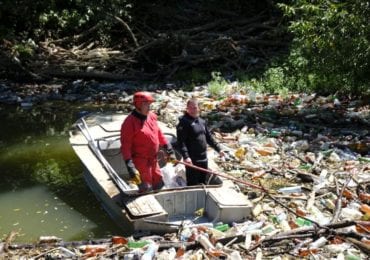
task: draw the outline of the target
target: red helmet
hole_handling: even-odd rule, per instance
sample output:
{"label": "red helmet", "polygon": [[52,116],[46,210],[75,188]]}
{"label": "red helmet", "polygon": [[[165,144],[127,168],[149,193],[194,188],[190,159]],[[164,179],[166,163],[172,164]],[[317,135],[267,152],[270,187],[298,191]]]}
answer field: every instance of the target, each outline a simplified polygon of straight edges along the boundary
{"label": "red helmet", "polygon": [[137,92],[135,93],[133,98],[134,106],[139,108],[143,102],[153,102],[155,101],[151,94],[149,92],[145,92],[144,91],[140,92]]}

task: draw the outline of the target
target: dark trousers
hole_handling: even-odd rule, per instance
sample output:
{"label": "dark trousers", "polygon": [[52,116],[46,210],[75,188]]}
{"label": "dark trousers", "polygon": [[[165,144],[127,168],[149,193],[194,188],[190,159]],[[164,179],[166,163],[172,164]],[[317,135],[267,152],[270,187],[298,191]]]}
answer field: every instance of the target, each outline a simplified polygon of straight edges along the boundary
{"label": "dark trousers", "polygon": [[[200,171],[190,167],[186,167],[186,171],[187,185],[189,186],[201,184],[206,184],[206,180],[207,174],[206,172]],[[205,161],[193,161],[193,165],[206,169],[208,169],[208,160],[203,160]]]}

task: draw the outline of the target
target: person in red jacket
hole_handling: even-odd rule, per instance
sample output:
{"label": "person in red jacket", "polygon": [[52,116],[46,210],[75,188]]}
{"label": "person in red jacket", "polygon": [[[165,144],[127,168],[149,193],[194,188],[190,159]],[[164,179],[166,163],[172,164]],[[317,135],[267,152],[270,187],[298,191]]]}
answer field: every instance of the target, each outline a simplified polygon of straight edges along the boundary
{"label": "person in red jacket", "polygon": [[126,118],[122,124],[121,129],[121,134],[120,138],[121,142],[121,152],[127,167],[130,178],[129,182],[139,186],[139,191],[142,192],[149,191],[153,189],[159,189],[163,186],[163,182],[157,158],[157,156],[160,146],[164,146],[173,161],[174,156],[174,152],[162,132],[158,125],[156,114],[150,111],[150,104],[155,100],[149,92],[138,92],[134,94],[133,101],[135,108]]}

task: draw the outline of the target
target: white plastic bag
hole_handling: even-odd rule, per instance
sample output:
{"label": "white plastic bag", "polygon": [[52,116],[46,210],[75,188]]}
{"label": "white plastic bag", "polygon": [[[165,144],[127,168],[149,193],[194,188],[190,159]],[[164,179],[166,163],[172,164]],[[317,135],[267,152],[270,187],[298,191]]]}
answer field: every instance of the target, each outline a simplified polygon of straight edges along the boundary
{"label": "white plastic bag", "polygon": [[187,182],[185,170],[185,166],[181,164],[177,164],[175,167],[174,165],[176,177],[176,182],[178,186],[179,187],[183,187],[187,185]]}
{"label": "white plastic bag", "polygon": [[173,188],[186,186],[186,176],[184,167],[181,166],[183,165],[178,165],[174,166],[173,164],[169,163],[167,163],[161,170],[163,181],[166,189],[167,188]]}

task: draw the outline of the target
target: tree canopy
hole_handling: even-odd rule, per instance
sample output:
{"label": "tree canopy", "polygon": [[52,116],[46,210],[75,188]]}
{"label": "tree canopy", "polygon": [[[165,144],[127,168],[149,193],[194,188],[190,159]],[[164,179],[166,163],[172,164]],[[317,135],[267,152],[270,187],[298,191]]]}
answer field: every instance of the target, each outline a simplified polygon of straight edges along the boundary
{"label": "tree canopy", "polygon": [[359,94],[369,89],[369,26],[368,21],[370,6],[369,1],[356,0],[340,1],[314,0],[285,1],[231,0],[180,1],[162,0],[158,1],[106,0],[56,0],[50,1],[4,0],[0,6],[0,27],[1,43],[0,72],[5,78],[14,79],[26,78],[46,80],[57,77],[93,78],[111,80],[133,79],[166,80],[189,78],[200,80],[210,78],[214,71],[235,77],[242,72],[249,78],[257,76],[266,90],[272,91],[282,86],[296,90],[352,93]]}

